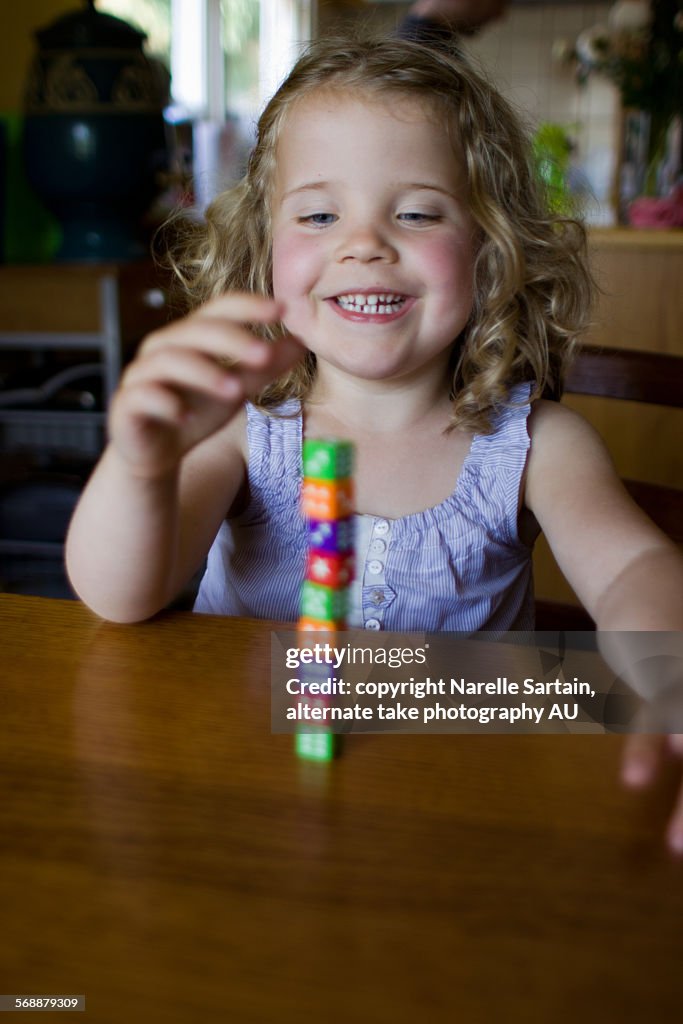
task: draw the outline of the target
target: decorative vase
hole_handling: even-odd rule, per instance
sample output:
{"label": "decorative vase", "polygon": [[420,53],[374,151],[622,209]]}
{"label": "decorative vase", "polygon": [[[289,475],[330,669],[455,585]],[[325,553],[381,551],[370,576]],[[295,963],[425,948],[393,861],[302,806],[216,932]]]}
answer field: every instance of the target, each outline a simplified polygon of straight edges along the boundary
{"label": "decorative vase", "polygon": [[630,223],[629,211],[634,201],[642,197],[653,199],[666,199],[675,187],[681,171],[681,119],[667,111],[650,111],[625,108],[623,112],[621,156],[619,171],[619,218],[622,223]]}
{"label": "decorative vase", "polygon": [[62,224],[63,242],[56,259],[67,261],[127,260],[142,257],[147,251],[141,224],[145,212],[159,188],[157,179],[167,164],[166,135],[162,111],[166,101],[167,84],[158,66],[148,60],[141,49],[145,35],[120,19],[97,12],[93,0],[89,0],[85,9],[65,15],[36,33],[39,48],[30,72],[25,98],[24,159],[27,177],[36,193]]}

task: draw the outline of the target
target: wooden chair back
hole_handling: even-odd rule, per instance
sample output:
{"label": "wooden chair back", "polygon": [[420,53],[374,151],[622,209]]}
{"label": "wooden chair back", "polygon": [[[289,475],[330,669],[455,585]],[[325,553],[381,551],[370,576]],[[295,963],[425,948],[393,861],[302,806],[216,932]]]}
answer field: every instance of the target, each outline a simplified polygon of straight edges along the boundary
{"label": "wooden chair back", "polygon": [[[675,408],[683,408],[683,357],[665,354],[591,346],[584,346],[580,351],[566,378],[564,392],[568,394],[588,395],[617,400],[625,400]],[[624,478],[623,483],[635,501],[661,529],[678,544],[683,544],[683,490]],[[537,629],[592,629],[595,625],[583,608],[557,602],[539,600],[536,604]]]}

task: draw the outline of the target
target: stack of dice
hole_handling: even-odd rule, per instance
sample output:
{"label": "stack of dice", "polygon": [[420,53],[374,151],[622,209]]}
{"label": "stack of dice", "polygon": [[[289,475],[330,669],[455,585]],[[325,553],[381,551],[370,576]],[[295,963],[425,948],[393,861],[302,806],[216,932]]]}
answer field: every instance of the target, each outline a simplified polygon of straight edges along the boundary
{"label": "stack of dice", "polygon": [[[353,474],[354,450],[352,442],[326,439],[306,439],[303,446],[303,469],[302,512],[307,521],[308,550],[305,580],[302,587],[298,630],[303,631],[326,631],[326,641],[333,643],[335,633],[346,628],[348,589],[354,575]],[[328,725],[321,723],[311,732],[297,732],[296,750],[299,757],[315,760],[330,760],[339,750],[339,740]],[[303,665],[303,679],[307,682],[325,682],[331,674],[332,666],[325,664]],[[308,698],[309,706],[324,706],[329,703],[329,697]]]}

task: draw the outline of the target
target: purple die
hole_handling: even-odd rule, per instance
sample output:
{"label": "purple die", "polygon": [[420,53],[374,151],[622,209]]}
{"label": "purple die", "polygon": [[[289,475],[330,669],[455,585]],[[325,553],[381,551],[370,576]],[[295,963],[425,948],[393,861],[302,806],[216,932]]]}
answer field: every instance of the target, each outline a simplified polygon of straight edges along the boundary
{"label": "purple die", "polygon": [[354,538],[352,517],[326,521],[312,519],[308,521],[308,543],[309,549],[341,554],[353,551],[353,544]]}
{"label": "purple die", "polygon": [[[328,679],[334,674],[333,661],[307,664],[302,664],[298,670],[299,678],[308,685],[312,683],[320,684],[327,683]],[[332,653],[329,658],[332,659]]]}

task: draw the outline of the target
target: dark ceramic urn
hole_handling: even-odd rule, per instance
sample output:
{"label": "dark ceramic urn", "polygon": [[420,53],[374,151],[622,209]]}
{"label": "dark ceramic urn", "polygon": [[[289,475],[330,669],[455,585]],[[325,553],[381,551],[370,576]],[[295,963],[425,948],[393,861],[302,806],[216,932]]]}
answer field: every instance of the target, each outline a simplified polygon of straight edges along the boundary
{"label": "dark ceramic urn", "polygon": [[166,136],[162,110],[167,100],[167,82],[159,66],[147,59],[141,47],[146,36],[120,19],[98,12],[91,0],[85,9],[68,14],[36,33],[38,51],[30,72],[25,101],[24,156],[27,177],[37,194],[60,221],[64,239],[57,258],[66,261],[129,260],[144,255],[147,248],[141,222],[159,187],[159,177],[166,164]]}

